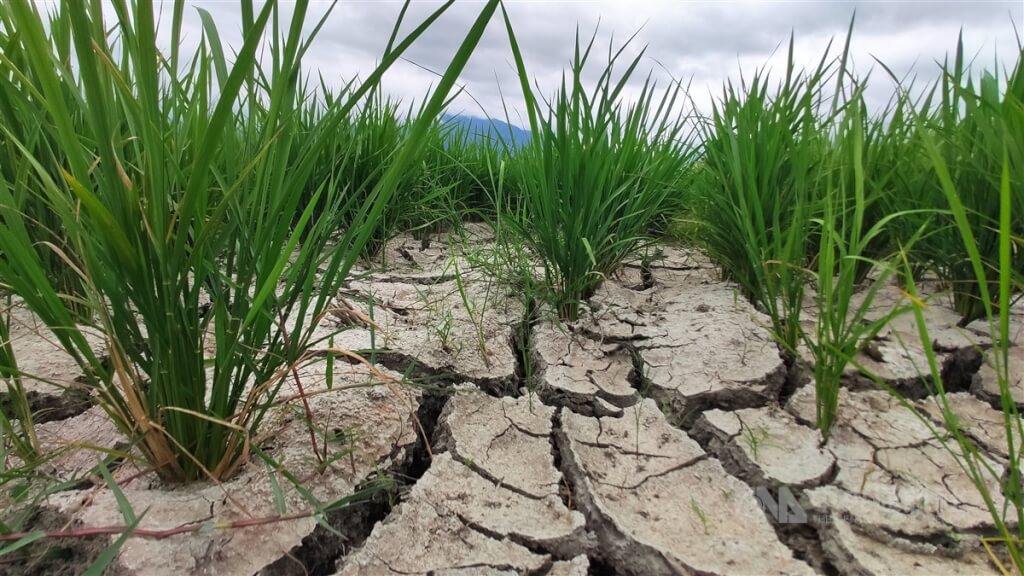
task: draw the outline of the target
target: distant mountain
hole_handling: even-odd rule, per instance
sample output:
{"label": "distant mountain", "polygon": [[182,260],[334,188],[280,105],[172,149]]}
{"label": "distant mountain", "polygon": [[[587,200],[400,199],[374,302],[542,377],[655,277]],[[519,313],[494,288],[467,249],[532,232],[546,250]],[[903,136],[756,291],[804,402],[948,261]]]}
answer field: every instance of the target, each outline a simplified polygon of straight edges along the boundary
{"label": "distant mountain", "polygon": [[515,147],[519,147],[530,141],[531,133],[523,128],[501,121],[462,115],[445,115],[443,121],[447,124],[454,124],[460,127],[474,137],[496,140],[501,139],[511,144]]}

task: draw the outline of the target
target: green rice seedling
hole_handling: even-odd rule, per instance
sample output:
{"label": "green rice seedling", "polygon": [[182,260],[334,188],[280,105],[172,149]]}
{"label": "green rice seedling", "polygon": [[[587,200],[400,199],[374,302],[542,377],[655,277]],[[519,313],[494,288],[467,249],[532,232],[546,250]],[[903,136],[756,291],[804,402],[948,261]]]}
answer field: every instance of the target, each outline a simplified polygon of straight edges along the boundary
{"label": "green rice seedling", "polygon": [[[68,255],[83,278],[87,301],[108,341],[109,369],[75,326],[64,300],[47,276],[10,191],[0,188],[0,277],[48,326],[58,341],[95,379],[99,401],[118,426],[132,438],[160,476],[171,481],[227,478],[249,458],[250,444],[290,367],[304,358],[316,327],[374,230],[405,171],[420,153],[427,133],[497,6],[496,0],[485,5],[400,148],[343,232],[334,227],[348,199],[336,177],[313,182],[313,168],[352,109],[377,86],[383,73],[452,3],[443,5],[399,41],[397,33],[377,68],[327,109],[312,133],[300,130],[301,105],[308,100],[299,81],[302,58],[323,22],[313,22],[312,34],[303,33],[309,2],[295,3],[289,22],[272,1],[257,9],[250,0],[242,0],[243,40],[229,65],[211,17],[204,15],[203,40],[191,66],[182,66],[175,51],[168,63],[157,50],[155,14],[151,2],[115,2],[112,19],[119,34],[108,35],[103,5],[66,1],[60,7],[69,15],[75,62],[59,62],[36,6],[24,0],[5,3],[27,56],[25,64],[39,80],[48,122],[52,123],[65,162],[58,181],[21,141],[16,144],[37,175],[28,192],[46,201],[59,219],[74,251]],[[174,6],[171,45],[178,46],[183,2]],[[267,46],[268,70],[257,70],[259,47]],[[83,130],[74,125],[73,110],[88,118]],[[201,313],[200,296],[210,295],[209,312]],[[268,30],[269,22],[282,23],[284,30]],[[212,337],[213,358],[203,355]],[[312,218],[319,206],[327,217]]]}
{"label": "green rice seedling", "polygon": [[[408,138],[410,125],[424,112],[420,109],[410,109],[402,116],[398,102],[388,97],[378,87],[344,123],[334,146],[323,152],[323,157],[318,161],[321,178],[335,178],[340,186],[347,188],[347,200],[339,216],[338,227],[349,227],[383,175],[385,168]],[[461,222],[462,200],[458,195],[463,179],[444,149],[449,130],[440,120],[433,120],[425,136],[423,151],[404,174],[399,186],[401,192],[393,197],[365,248],[365,256],[371,258],[379,254],[386,242],[400,231],[409,231],[423,240],[447,226],[456,226]],[[307,122],[311,127],[320,121],[318,115],[313,115]],[[306,194],[313,195],[316,189],[308,189]]]}
{"label": "green rice seedling", "polygon": [[[1024,78],[1019,57],[1007,74],[1005,85],[997,73],[983,72],[977,84],[965,59],[961,39],[952,62],[945,61],[938,90],[939,98],[936,111],[925,111],[930,117],[921,127],[935,142],[957,193],[976,241],[990,287],[983,291],[974,272],[974,264],[959,247],[958,224],[952,215],[942,221],[945,233],[932,235],[928,244],[928,256],[935,261],[938,275],[952,288],[954,308],[962,316],[962,326],[986,316],[986,303],[981,301],[983,292],[995,296],[998,279],[1000,236],[998,221],[1000,210],[999,188],[1004,161],[1009,163],[1010,187],[1019,191],[1024,183],[1024,146],[1018,137],[1021,126],[1014,123],[1013,109],[1024,97]],[[1012,260],[1019,279],[1024,265],[1024,218],[1016,218],[1008,233],[1014,238]],[[1011,199],[1017,211],[1024,205],[1024,195],[1018,194]],[[934,202],[941,202],[941,194],[935,194]],[[938,192],[940,185],[936,182],[933,189]]]}
{"label": "green rice seedling", "polygon": [[735,281],[756,306],[771,317],[773,333],[784,349],[793,356],[801,338],[800,317],[809,261],[814,249],[811,220],[817,216],[822,167],[828,148],[827,130],[834,112],[824,108],[823,88],[833,74],[843,79],[850,37],[840,59],[830,59],[828,50],[813,70],[800,72],[796,68],[791,36],[784,79],[772,88],[770,75],[762,69],[738,86],[728,83],[721,99],[714,104],[711,117],[703,126],[702,187],[693,193],[698,222],[695,234],[727,279]]}
{"label": "green rice seedling", "polygon": [[[29,230],[48,276],[66,297],[68,304],[79,319],[87,320],[88,308],[79,301],[83,292],[79,275],[51,246],[65,252],[70,250],[61,224],[45,201],[34,195],[25,193],[34,183],[36,175],[31,164],[21,161],[23,154],[21,147],[29,149],[47,175],[59,182],[63,156],[52,124],[47,121],[39,78],[24,66],[29,55],[19,42],[17,34],[7,34],[7,30],[16,30],[9,10],[0,10],[0,119],[0,176],[4,177],[12,191],[17,208],[32,225]],[[54,42],[55,56],[62,62],[68,61],[71,52],[70,22],[66,13],[57,12],[49,16],[47,24]],[[84,127],[85,119],[81,111],[72,115],[72,123],[77,127]],[[70,88],[65,86],[65,97],[71,98]],[[66,196],[71,197],[70,191],[65,187]]]}
{"label": "green rice seedling", "polygon": [[470,212],[478,212],[486,206],[482,199],[486,197],[487,179],[481,174],[486,168],[486,160],[493,149],[469,138],[467,131],[451,120],[441,119],[433,125],[421,166],[412,183],[402,226],[412,232],[414,236],[428,242],[433,235],[446,231],[450,233],[458,232]]}
{"label": "green rice seedling", "polygon": [[443,296],[439,298],[432,298],[430,292],[415,288],[418,298],[422,303],[432,320],[431,328],[442,350],[447,353],[457,357],[461,351],[461,343],[457,348],[452,346],[454,333],[455,323],[452,309],[447,303],[447,298]]}
{"label": "green rice seedling", "polygon": [[[914,89],[913,83],[898,79],[890,73],[898,89],[883,112],[865,121],[865,180],[871,194],[867,211],[867,221],[872,223],[889,214],[904,212],[901,217],[890,221],[885,230],[868,249],[857,276],[859,282],[866,280],[871,270],[871,260],[899,251],[910,254],[915,278],[922,278],[929,269],[936,269],[935,258],[928,255],[928,247],[933,244],[929,237],[949,234],[949,228],[943,224],[936,206],[934,171],[917,134],[916,117],[919,110],[928,109],[935,87],[915,98],[910,97]],[[910,240],[916,236],[920,236],[911,249]]]}
{"label": "green rice seedling", "polygon": [[770,446],[772,441],[770,432],[766,428],[760,427],[756,428],[752,428],[741,421],[741,437],[751,451],[754,460],[758,462],[760,449],[764,447]]}
{"label": "green rice seedling", "polygon": [[[317,219],[332,218],[337,228],[347,228],[354,224],[363,205],[370,199],[371,195],[408,135],[408,121],[400,119],[399,102],[387,96],[378,85],[345,116],[339,119],[336,133],[319,153],[314,168],[316,175],[304,192],[308,201],[318,193],[317,182],[333,180],[336,185],[344,189],[346,199],[341,209],[330,214],[326,201],[321,198],[315,214]],[[404,211],[413,196],[405,188],[415,180],[406,173],[398,186],[404,190],[389,203],[365,248],[365,255],[370,258],[377,254],[386,242],[400,228]],[[331,104],[352,96],[352,86],[336,94],[321,81],[321,90],[328,104],[324,107],[311,107],[302,111],[302,131],[311,134],[315,133],[318,125],[331,116]],[[428,132],[428,143],[432,133]]]}
{"label": "green rice seedling", "polygon": [[441,318],[434,327],[435,334],[443,350],[457,357],[461,349],[461,343],[458,350],[451,346],[452,338],[452,331],[454,327],[454,321],[451,309],[446,308]]}
{"label": "green rice seedling", "polygon": [[877,274],[863,290],[863,296],[859,304],[854,304],[853,297],[858,288],[859,270],[875,240],[881,236],[888,222],[899,217],[901,213],[889,214],[871,224],[867,221],[868,197],[864,166],[864,101],[857,93],[848,103],[837,133],[837,143],[831,163],[834,167],[827,172],[822,203],[822,217],[816,221],[821,228],[815,282],[818,313],[813,334],[804,334],[803,341],[813,356],[815,381],[817,426],[826,442],[838,410],[842,374],[852,357],[876,336],[892,318],[905,310],[899,306],[872,321],[867,318],[879,290],[890,280],[896,268],[884,261],[870,261]]}
{"label": "green rice seedling", "polygon": [[690,501],[691,509],[697,517],[701,525],[705,535],[710,535],[712,526],[712,523],[697,501],[691,496]]}
{"label": "green rice seedling", "polygon": [[[978,297],[972,300],[980,305],[990,333],[996,335],[989,356],[999,383],[1000,401],[1010,460],[1002,476],[1003,494],[1010,509],[996,510],[986,486],[983,475],[995,475],[961,430],[941,381],[937,359],[919,306],[915,308],[920,335],[929,360],[929,368],[936,383],[936,400],[940,405],[946,430],[959,444],[959,461],[967,470],[986,503],[1017,571],[1024,570],[1024,500],[1020,463],[1024,429],[1012,395],[1009,369],[1010,325],[1010,303],[1015,291],[1020,290],[1020,222],[1024,213],[1024,182],[1019,178],[1024,149],[1024,68],[1024,49],[1019,54],[1001,101],[996,99],[994,78],[986,75],[980,97],[986,106],[997,105],[998,116],[985,118],[991,124],[980,130],[979,138],[999,138],[988,145],[1001,150],[998,185],[987,193],[998,198],[996,257],[994,261],[983,250],[987,245],[977,238],[977,233],[991,233],[989,229],[978,230],[968,203],[980,195],[986,194],[984,190],[961,191],[943,155],[941,144],[925,133],[923,139],[937,174],[973,273]],[[958,61],[962,50],[962,44],[958,49]]]}
{"label": "green rice seedling", "polygon": [[[1009,350],[1011,345],[1010,304],[1016,291],[1020,290],[1020,269],[1015,260],[1020,239],[1013,230],[1024,210],[1017,201],[1024,191],[1012,173],[1015,165],[1010,152],[1024,143],[1024,101],[1011,83],[1004,94],[997,133],[1001,135],[1001,141],[991,145],[1001,149],[998,185],[987,192],[996,197],[999,207],[995,214],[997,239],[994,262],[983,250],[984,246],[977,237],[976,221],[968,205],[972,194],[982,194],[980,189],[964,195],[958,188],[944,150],[942,138],[927,128],[923,119],[917,119],[923,144],[934,169],[960,241],[959,251],[963,253],[977,287],[979,305],[993,342],[987,354],[998,382],[999,396],[1008,460],[1003,468],[979,451],[974,440],[964,430],[943,381],[940,361],[923,312],[925,305],[919,295],[909,259],[904,255],[906,289],[911,301],[921,344],[927,359],[931,400],[941,415],[941,427],[936,427],[905,398],[899,398],[933,433],[968,476],[984,502],[998,533],[998,537],[982,539],[992,558],[1006,572],[1024,573],[1024,495],[1022,491],[1021,459],[1024,443],[1024,429],[1012,389],[1014,376],[1009,373]],[[1001,544],[1013,566],[1002,567],[999,555],[991,552],[991,543]],[[1012,79],[1020,81],[1021,60],[1018,59]],[[991,485],[999,486],[1001,494],[994,494]],[[1001,496],[1004,505],[997,503],[996,498]],[[896,391],[886,386],[893,395],[899,396]]]}
{"label": "green rice seedling", "polygon": [[436,151],[440,157],[431,165],[441,168],[440,182],[452,185],[452,194],[467,216],[488,221],[495,220],[499,211],[493,191],[496,187],[495,177],[498,166],[503,163],[506,167],[502,184],[505,199],[519,198],[518,187],[513,172],[507,168],[517,161],[518,149],[511,133],[506,134],[495,124],[486,132],[473,132],[470,128],[452,123],[445,128],[443,148]]}
{"label": "green rice seedling", "polygon": [[[927,218],[930,213],[923,210],[931,207],[919,201],[926,189],[928,168],[915,137],[913,126],[914,108],[909,100],[895,93],[885,108],[876,114],[869,114],[863,101],[858,102],[863,144],[862,150],[864,189],[864,224],[867,229],[890,214],[910,209],[921,211],[913,213],[919,218],[910,218],[909,214],[898,220],[908,219],[906,223],[890,222],[889,226],[901,225],[900,234],[890,233],[889,229],[884,230],[865,247],[854,278],[857,284],[868,281],[874,261],[893,255],[900,241],[904,243],[920,229],[921,218]],[[848,171],[847,177],[855,177],[852,171]]]}
{"label": "green rice seedling", "polygon": [[473,325],[477,341],[477,349],[486,367],[490,368],[489,352],[486,345],[486,337],[484,331],[484,317],[487,311],[488,303],[494,282],[488,282],[483,301],[479,307],[469,297],[463,277],[457,262],[453,261],[455,281],[462,303]]}
{"label": "green rice seedling", "polygon": [[576,49],[571,68],[551,101],[543,108],[533,93],[522,57],[506,14],[506,22],[531,124],[531,140],[519,150],[511,167],[522,194],[507,212],[510,227],[543,263],[548,299],[563,320],[577,319],[581,305],[623,260],[647,243],[652,224],[665,212],[680,174],[686,170],[695,151],[677,107],[687,100],[679,82],[661,91],[648,75],[635,99],[628,105],[620,99],[624,88],[641,61],[644,51],[626,62],[621,74],[616,69],[629,42],[615,50],[610,45],[607,61],[594,86],[588,89],[584,84],[584,71],[591,57],[595,36],[584,46],[576,36]]}
{"label": "green rice seedling", "polygon": [[[384,175],[385,170],[404,141],[406,134],[398,115],[398,103],[384,96],[379,88],[363,104],[349,127],[347,137],[351,139],[344,148],[344,153],[336,160],[339,164],[335,173],[340,185],[348,189],[349,200],[346,204],[345,215],[339,225],[349,226],[354,222],[360,209],[369,198]],[[371,235],[365,248],[367,255],[377,254],[387,240],[396,231],[399,212],[393,203],[382,215],[380,222]],[[398,199],[409,195],[406,190]]]}

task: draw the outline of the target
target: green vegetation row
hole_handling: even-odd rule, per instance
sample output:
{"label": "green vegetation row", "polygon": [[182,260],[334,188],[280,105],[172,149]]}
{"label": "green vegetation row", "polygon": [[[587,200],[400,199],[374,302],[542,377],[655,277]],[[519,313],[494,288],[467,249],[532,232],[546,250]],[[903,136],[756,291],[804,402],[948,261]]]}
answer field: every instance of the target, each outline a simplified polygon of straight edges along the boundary
{"label": "green vegetation row", "polygon": [[[891,102],[881,111],[870,111],[864,98],[868,79],[858,77],[849,70],[849,34],[842,50],[832,57],[827,51],[813,70],[798,70],[790,41],[788,64],[776,82],[762,69],[738,87],[728,83],[702,127],[703,152],[697,163],[698,178],[690,190],[682,234],[707,250],[726,278],[733,279],[757,307],[769,315],[776,340],[792,362],[811,364],[816,395],[818,428],[826,442],[840,406],[843,372],[851,365],[899,398],[899,392],[855,363],[856,356],[897,315],[913,313],[929,368],[919,376],[943,417],[943,428],[936,427],[903,397],[904,406],[913,411],[957,461],[983,497],[999,533],[997,538],[1019,574],[1024,568],[1024,513],[1020,467],[1024,429],[1010,388],[1020,376],[1009,373],[1010,308],[1024,290],[1024,60],[1020,45],[1007,70],[974,72],[966,62],[962,42],[958,43],[953,59],[942,63],[939,79],[927,87],[901,81],[881,66],[894,88]],[[951,405],[923,310],[930,304],[917,288],[926,281],[950,293],[962,327],[974,323],[993,338],[992,348],[983,352],[998,379],[1009,461],[1004,469],[992,465],[965,434]],[[880,290],[894,280],[904,287],[905,301],[880,314],[871,309]],[[1002,485],[1003,507],[987,486]],[[814,311],[812,322],[801,319],[808,307]]]}
{"label": "green vegetation row", "polygon": [[[577,32],[575,54],[554,94],[537,94],[508,15],[496,0],[485,4],[432,91],[414,108],[404,108],[381,91],[380,78],[451,7],[449,1],[403,35],[404,6],[376,69],[339,89],[303,71],[302,60],[331,11],[311,22],[305,1],[286,14],[275,2],[240,1],[243,43],[224,47],[211,16],[199,9],[204,32],[194,54],[180,53],[184,1],[170,7],[170,53],[158,49],[155,7],[147,1],[62,2],[49,14],[28,0],[12,0],[0,6],[0,288],[6,303],[0,330],[0,371],[7,385],[7,409],[0,411],[5,479],[41,461],[29,404],[10,338],[10,307],[21,303],[39,317],[87,375],[86,388],[161,477],[174,482],[227,479],[253,456],[251,443],[291,368],[309,355],[316,327],[359,259],[372,260],[398,231],[427,235],[474,218],[493,224],[510,265],[502,268],[530,299],[526,308],[546,307],[569,323],[585,312],[587,300],[623,262],[665,235],[698,245],[771,321],[771,330],[791,362],[809,361],[818,397],[818,426],[826,441],[839,406],[841,375],[863,346],[896,315],[915,312],[933,372],[926,380],[940,403],[947,399],[915,287],[925,280],[949,289],[963,324],[987,322],[995,343],[988,355],[999,373],[1012,462],[1007,499],[1021,516],[1019,457],[1021,432],[1007,370],[1009,307],[1024,285],[1024,76],[1019,52],[1004,71],[974,71],[959,44],[932,85],[902,82],[880,64],[871,77],[855,75],[849,63],[850,33],[838,54],[829,49],[811,70],[796,68],[791,40],[785,70],[759,70],[738,84],[728,83],[705,115],[695,112],[684,84],[658,86],[646,67],[645,51],[626,57],[631,41],[609,48],[606,57]],[[462,130],[443,118],[457,80],[487,27],[503,25],[518,74],[532,138],[519,146],[496,130],[485,137]],[[984,493],[987,464],[960,431],[946,403],[947,429],[941,436]],[[893,280],[906,287],[907,302],[878,319],[868,314],[876,292]],[[992,513],[1018,567],[1023,522],[992,506]],[[892,100],[880,111],[867,106],[867,83],[892,85]],[[818,308],[812,323],[801,321],[808,301]],[[86,337],[86,326],[104,335],[102,347]]]}
{"label": "green vegetation row", "polygon": [[[444,5],[403,38],[395,32],[380,65],[364,79],[334,93],[302,75],[301,60],[314,38],[301,35],[309,5],[300,2],[286,22],[276,3],[241,2],[243,42],[229,63],[212,18],[200,9],[204,33],[195,55],[157,52],[154,6],[148,2],[115,2],[107,15],[100,4],[65,2],[49,16],[29,1],[13,1],[0,10],[3,51],[0,90],[4,155],[0,194],[0,276],[9,296],[16,296],[49,327],[60,344],[82,365],[103,408],[166,480],[226,479],[249,457],[249,438],[259,427],[288,370],[306,354],[315,326],[361,254],[399,226],[430,226],[445,214],[408,209],[409,204],[442,199],[465,171],[444,159],[427,171],[425,159],[446,154],[445,143],[469,156],[481,152],[465,138],[444,141],[446,128],[438,121],[454,84],[498,3],[488,4],[423,107],[402,121],[380,91],[380,77],[450,5]],[[170,46],[179,46],[185,4],[174,4]],[[30,418],[19,417],[22,456],[32,456]],[[108,342],[96,350],[83,335],[81,324],[98,327]],[[5,372],[18,387],[17,359],[9,359]],[[411,196],[409,187],[429,194]],[[119,34],[106,34],[111,22]],[[330,13],[314,24],[318,30]]]}

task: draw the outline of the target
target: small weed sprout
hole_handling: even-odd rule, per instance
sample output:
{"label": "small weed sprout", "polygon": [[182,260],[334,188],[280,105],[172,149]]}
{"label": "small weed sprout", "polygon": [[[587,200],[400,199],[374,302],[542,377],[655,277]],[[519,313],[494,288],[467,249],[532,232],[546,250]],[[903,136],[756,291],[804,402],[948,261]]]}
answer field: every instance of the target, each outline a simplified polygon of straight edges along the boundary
{"label": "small weed sprout", "polygon": [[469,295],[457,262],[453,262],[455,273],[455,280],[461,300],[474,327],[478,351],[482,360],[487,368],[491,367],[487,345],[484,322],[491,293],[493,282],[487,281],[483,301],[478,308]]}
{"label": "small weed sprout", "polygon": [[334,335],[332,334],[328,340],[328,349],[325,355],[326,359],[325,376],[325,383],[327,390],[332,390],[334,383],[335,356],[334,347]]}
{"label": "small weed sprout", "polygon": [[742,438],[750,450],[755,461],[759,460],[759,450],[763,447],[768,446],[770,441],[770,433],[766,428],[762,427],[752,428],[740,420]]}
{"label": "small weed sprout", "polygon": [[712,526],[710,521],[697,501],[691,496],[690,499],[690,503],[691,509],[697,517],[703,529],[704,535],[710,535]]}
{"label": "small weed sprout", "polygon": [[456,351],[451,345],[451,340],[454,323],[452,312],[450,308],[446,308],[443,314],[439,324],[435,325],[435,333],[444,351],[456,357],[461,350],[461,343]]}
{"label": "small weed sprout", "polygon": [[461,352],[461,343],[457,346],[453,346],[453,341],[455,321],[452,308],[444,304],[443,299],[433,300],[429,291],[416,288],[417,296],[422,303],[430,318],[434,319],[431,324],[433,333],[443,351],[455,357]]}

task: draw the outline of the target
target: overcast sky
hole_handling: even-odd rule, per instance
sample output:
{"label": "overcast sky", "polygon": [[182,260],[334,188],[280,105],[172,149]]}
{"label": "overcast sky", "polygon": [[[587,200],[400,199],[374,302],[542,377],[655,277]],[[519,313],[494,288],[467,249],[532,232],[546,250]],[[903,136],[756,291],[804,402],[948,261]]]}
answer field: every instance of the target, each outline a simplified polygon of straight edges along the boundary
{"label": "overcast sky", "polygon": [[[692,95],[700,108],[721,92],[722,82],[766,65],[780,70],[790,33],[794,33],[797,62],[809,65],[817,61],[831,38],[840,46],[852,14],[857,13],[851,50],[858,73],[866,73],[879,58],[900,76],[912,70],[923,79],[936,77],[936,61],[955,50],[958,32],[962,29],[967,52],[980,67],[1006,66],[1016,60],[1018,49],[1015,28],[1024,25],[1024,1],[788,1],[754,2],[664,1],[507,1],[507,5],[526,60],[527,69],[546,95],[553,91],[572,56],[576,26],[586,37],[598,29],[598,44],[606,49],[610,38],[619,44],[639,29],[633,50],[648,49],[635,79],[634,89],[650,69],[660,78],[676,77],[692,82]],[[401,1],[369,1],[341,2],[332,12],[304,64],[339,86],[344,79],[371,72],[385,45],[402,5]],[[398,63],[387,75],[384,89],[405,102],[422,97],[437,78],[423,68],[443,70],[483,6],[481,2],[459,0],[408,53],[409,62]],[[501,14],[495,17],[459,81],[491,115],[502,116],[501,95],[516,109],[521,99]],[[211,11],[226,43],[238,43],[240,24],[238,4],[235,0],[195,0],[191,3]],[[874,71],[870,103],[879,107],[891,92],[891,83],[881,70]],[[409,30],[440,4],[419,0],[411,6],[402,30]],[[185,31],[189,44],[198,40],[202,28],[196,10],[187,8]],[[451,112],[480,116],[484,114],[472,99],[463,97],[454,103]],[[313,14],[322,14],[328,3],[314,1]]]}

